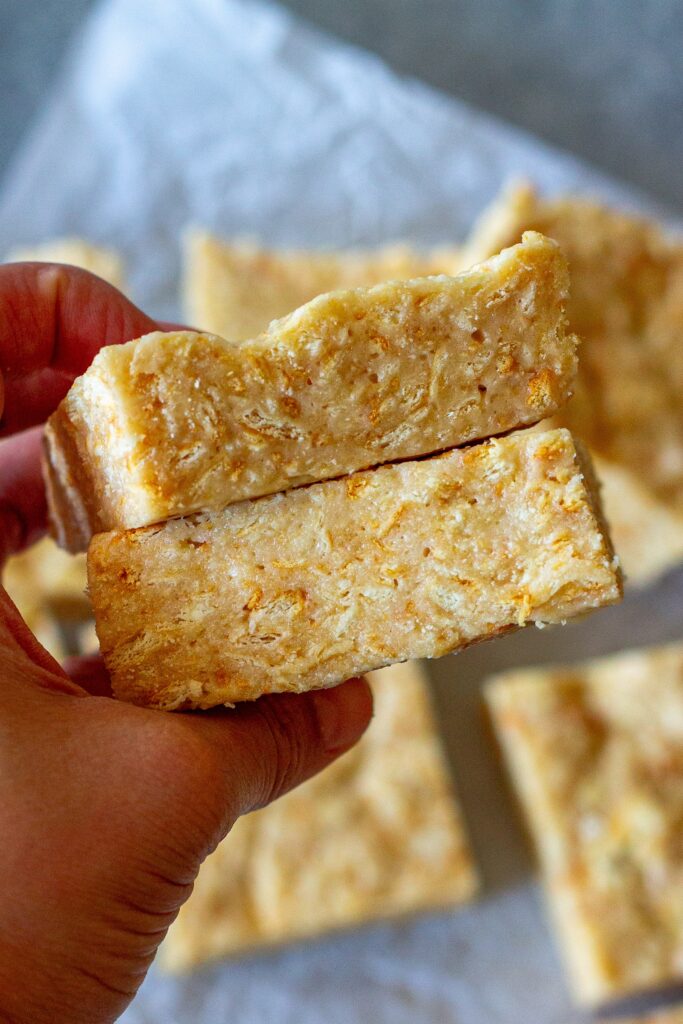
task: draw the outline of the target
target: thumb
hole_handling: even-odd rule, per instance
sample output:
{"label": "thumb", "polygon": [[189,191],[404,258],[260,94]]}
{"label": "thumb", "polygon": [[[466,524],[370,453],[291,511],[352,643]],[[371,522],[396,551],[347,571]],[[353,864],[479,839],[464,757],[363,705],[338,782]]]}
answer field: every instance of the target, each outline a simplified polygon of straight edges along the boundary
{"label": "thumb", "polygon": [[372,714],[372,694],[366,679],[355,678],[334,688],[296,695],[286,694],[267,696],[229,710],[184,713],[180,716],[199,744],[200,755],[197,763],[202,783],[195,779],[195,791],[210,795],[215,819],[209,849],[195,851],[201,859],[220,841],[238,816],[265,805],[320,771],[357,742],[369,724]]}
{"label": "thumb", "polygon": [[[371,718],[373,705],[371,690],[365,678],[355,678],[333,688],[295,695],[289,694],[266,696],[228,710],[223,708],[200,712],[170,713],[142,711],[147,727],[166,725],[166,729],[152,728],[156,737],[166,736],[171,759],[170,769],[177,773],[178,765],[196,764],[202,777],[190,781],[195,787],[210,791],[227,809],[228,828],[236,817],[273,800],[320,770],[351,747],[363,734]],[[110,680],[100,654],[67,659],[64,666],[69,678],[92,696],[112,696]],[[190,744],[188,750],[182,742],[177,746],[180,735]],[[123,706],[139,714],[143,709]]]}
{"label": "thumb", "polygon": [[[367,681],[363,677],[352,679],[336,687],[297,695],[273,695],[239,707],[232,721],[233,732],[239,733],[242,740],[241,768],[250,781],[242,790],[243,803],[240,813],[265,805],[315,774],[355,744],[366,730],[372,715],[372,694]],[[222,745],[228,737],[217,728],[216,741]],[[232,736],[227,749],[234,750]]]}

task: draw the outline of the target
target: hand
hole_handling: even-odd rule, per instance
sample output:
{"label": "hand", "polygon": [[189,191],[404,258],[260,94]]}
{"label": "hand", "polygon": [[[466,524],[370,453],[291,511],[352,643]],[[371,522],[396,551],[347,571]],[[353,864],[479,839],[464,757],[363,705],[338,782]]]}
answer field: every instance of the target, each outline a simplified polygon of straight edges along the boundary
{"label": "hand", "polygon": [[[189,893],[201,862],[241,814],[263,805],[327,765],[361,736],[372,712],[368,684],[356,679],[331,690],[297,696],[268,697],[230,711],[170,714],[131,706],[110,699],[106,674],[98,659],[76,659],[67,675],[31,634],[4,590],[0,589],[0,869],[4,888],[0,904],[0,1020],[18,1024],[98,1024],[115,1020],[135,994],[169,925]],[[84,371],[100,345],[123,342],[158,327],[107,284],[84,271],[45,264],[18,264],[0,267],[0,397],[0,489],[0,560],[36,539],[45,528],[45,499],[39,468],[40,428],[34,428],[52,411],[76,375]]]}

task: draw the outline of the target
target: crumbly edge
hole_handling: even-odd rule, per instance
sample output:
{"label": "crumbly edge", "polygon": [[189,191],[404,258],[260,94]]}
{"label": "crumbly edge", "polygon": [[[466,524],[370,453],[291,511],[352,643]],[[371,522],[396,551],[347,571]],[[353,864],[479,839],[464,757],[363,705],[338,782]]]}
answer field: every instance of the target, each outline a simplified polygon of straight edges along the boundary
{"label": "crumbly edge", "polygon": [[614,548],[608,522],[605,516],[601,495],[601,486],[599,478],[596,473],[590,454],[586,446],[572,434],[575,446],[577,462],[583,478],[587,500],[616,574],[616,581],[620,598],[623,597],[623,575],[619,559]]}
{"label": "crumbly edge", "polygon": [[[317,291],[327,291],[333,288],[369,286],[374,282],[399,277],[408,278],[440,273],[455,274],[464,269],[458,249],[446,244],[425,250],[417,249],[404,240],[398,239],[370,248],[328,249],[277,249],[266,246],[255,237],[243,236],[221,238],[195,223],[186,230],[183,240],[182,304],[186,322],[197,325],[206,330],[238,340],[249,337],[255,332],[243,326],[227,333],[214,307],[221,305],[233,291],[242,292],[247,285],[248,274],[259,276],[260,263],[265,262],[267,274],[277,287],[291,279],[294,283],[301,272],[308,278],[328,279],[327,286]],[[273,316],[267,314],[256,328],[256,332],[265,330]],[[403,273],[392,273],[392,261],[398,264]],[[302,301],[310,301],[317,293],[314,289]],[[228,319],[239,320],[239,315],[230,314]],[[282,309],[275,317],[283,315],[288,310]],[[250,309],[249,322],[254,319]]]}
{"label": "crumbly edge", "polygon": [[119,515],[118,505],[133,504],[142,491],[130,470],[126,489],[109,487],[109,466],[125,465],[130,452],[111,448],[104,460],[94,426],[109,421],[118,428],[110,432],[109,443],[113,447],[117,438],[126,438],[122,427],[131,417],[130,399],[124,384],[137,342],[151,337],[147,336],[120,345],[104,347],[96,356],[87,372],[76,380],[65,398],[48,420],[45,428],[44,462],[50,529],[58,543],[73,553],[84,552],[93,536],[108,529],[108,524]]}
{"label": "crumbly edge", "polygon": [[78,553],[86,549],[92,533],[102,528],[97,509],[92,497],[94,491],[89,460],[81,458],[78,449],[79,430],[71,421],[67,405],[64,401],[49,419],[44,431],[42,466],[47,495],[49,532],[59,545],[72,553]]}

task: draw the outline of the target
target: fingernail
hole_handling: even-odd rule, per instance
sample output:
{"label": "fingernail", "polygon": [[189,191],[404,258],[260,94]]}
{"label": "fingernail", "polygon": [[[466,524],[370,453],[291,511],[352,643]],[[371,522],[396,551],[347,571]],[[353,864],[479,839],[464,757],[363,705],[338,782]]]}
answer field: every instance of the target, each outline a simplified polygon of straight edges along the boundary
{"label": "fingernail", "polygon": [[319,730],[325,749],[332,753],[347,749],[357,741],[366,729],[372,716],[372,694],[365,678],[355,678],[331,689],[316,691],[312,694]]}

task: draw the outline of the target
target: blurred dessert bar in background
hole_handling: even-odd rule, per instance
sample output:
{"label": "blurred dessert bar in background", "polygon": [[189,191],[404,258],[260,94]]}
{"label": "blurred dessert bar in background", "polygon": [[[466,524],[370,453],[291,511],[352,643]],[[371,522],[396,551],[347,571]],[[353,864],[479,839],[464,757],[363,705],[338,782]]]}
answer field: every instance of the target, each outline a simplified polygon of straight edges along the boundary
{"label": "blurred dessert bar in background", "polygon": [[[93,636],[91,607],[86,594],[86,559],[84,554],[73,556],[59,549],[52,540],[46,538],[19,555],[9,559],[4,570],[2,582],[29,626],[46,649],[60,661],[68,654],[92,652],[98,648]],[[125,277],[121,258],[115,251],[75,238],[56,238],[37,245],[13,250],[5,256],[6,261],[31,261],[65,263],[90,271],[120,289],[124,287]]]}
{"label": "blurred dessert bar in background", "polygon": [[183,291],[184,315],[188,325],[236,341],[253,337],[264,331],[270,322],[283,316],[321,294],[342,289],[370,286],[392,280],[406,280],[436,274],[453,275],[462,269],[458,249],[445,247],[422,253],[405,244],[398,243],[374,250],[314,251],[267,249],[255,242],[239,241],[225,242],[200,229],[192,229],[185,238]]}
{"label": "blurred dessert bar in background", "polygon": [[587,663],[555,668],[514,670],[494,678],[487,691],[494,723],[536,846],[552,912],[575,991],[582,1002],[593,1004],[645,990],[683,978],[683,845],[680,839],[683,819],[683,643],[664,647],[630,651]]}
{"label": "blurred dessert bar in background", "polygon": [[600,1024],[683,1024],[683,1006],[676,1006],[672,1008],[662,1009],[645,1013],[636,1017],[629,1017],[628,1019],[611,1017],[600,1022]]}
{"label": "blurred dessert bar in background", "polygon": [[161,963],[168,970],[186,970],[218,957],[239,955],[256,948],[319,935],[329,931],[396,916],[455,907],[475,896],[477,879],[430,704],[426,679],[416,663],[386,668],[370,677],[375,703],[374,719],[358,745],[319,775],[264,809],[243,817],[203,865],[190,898],[183,907],[161,950]]}

